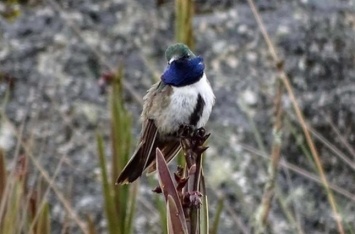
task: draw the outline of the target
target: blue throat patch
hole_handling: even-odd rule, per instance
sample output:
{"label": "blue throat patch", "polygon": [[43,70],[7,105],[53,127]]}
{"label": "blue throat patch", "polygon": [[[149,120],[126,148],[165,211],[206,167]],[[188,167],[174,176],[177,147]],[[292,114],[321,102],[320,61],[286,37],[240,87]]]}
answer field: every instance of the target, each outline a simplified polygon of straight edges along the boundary
{"label": "blue throat patch", "polygon": [[198,56],[193,58],[173,61],[171,64],[169,64],[162,75],[161,79],[165,84],[174,86],[179,87],[190,85],[198,81],[203,76],[204,70],[204,66],[203,59]]}

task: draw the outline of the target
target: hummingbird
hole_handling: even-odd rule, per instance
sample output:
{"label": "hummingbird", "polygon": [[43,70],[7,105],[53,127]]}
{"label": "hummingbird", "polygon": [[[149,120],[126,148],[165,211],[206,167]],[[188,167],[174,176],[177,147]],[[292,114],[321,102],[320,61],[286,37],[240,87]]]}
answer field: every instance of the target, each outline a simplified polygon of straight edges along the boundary
{"label": "hummingbird", "polygon": [[143,99],[143,110],[141,115],[142,129],[139,142],[135,151],[117,179],[116,184],[123,184],[132,183],[142,175],[144,171],[150,173],[156,170],[155,159],[156,147],[161,150],[167,162],[169,162],[178,154],[181,149],[180,140],[178,132],[181,126],[190,126],[196,129],[204,127],[208,120],[213,106],[215,102],[215,97],[210,84],[206,76],[203,58],[194,54],[185,44],[178,43],[168,47],[165,52],[167,64],[159,82],[155,83],[147,92]]}

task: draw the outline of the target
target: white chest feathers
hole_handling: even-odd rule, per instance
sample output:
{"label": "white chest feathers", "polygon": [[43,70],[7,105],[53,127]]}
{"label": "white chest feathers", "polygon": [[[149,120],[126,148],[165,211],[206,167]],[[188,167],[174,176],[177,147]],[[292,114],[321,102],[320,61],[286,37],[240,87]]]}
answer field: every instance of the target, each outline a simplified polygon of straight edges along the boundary
{"label": "white chest feathers", "polygon": [[[197,126],[197,128],[204,127],[208,120],[210,115],[215,101],[215,97],[209,82],[204,74],[202,78],[197,82],[191,85],[186,86],[182,87],[173,87],[173,91],[171,96],[170,103],[168,107],[160,127],[160,130],[164,132],[173,132],[177,130],[181,124],[188,125],[192,124]],[[192,120],[195,123],[191,123]]]}

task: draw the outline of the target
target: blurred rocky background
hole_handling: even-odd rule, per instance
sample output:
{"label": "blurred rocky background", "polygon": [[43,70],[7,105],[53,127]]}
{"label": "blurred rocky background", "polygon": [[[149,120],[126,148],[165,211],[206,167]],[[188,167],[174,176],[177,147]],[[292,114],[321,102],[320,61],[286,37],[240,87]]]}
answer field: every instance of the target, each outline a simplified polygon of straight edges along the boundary
{"label": "blurred rocky background", "polygon": [[[33,0],[12,4],[0,2],[0,101],[3,109],[0,126],[0,147],[5,151],[9,163],[17,151],[15,127],[19,129],[23,126],[23,139],[30,144],[32,154],[37,157],[49,175],[53,174],[61,157],[65,156],[64,164],[55,180],[55,185],[67,195],[74,209],[81,217],[90,214],[101,233],[105,233],[106,225],[103,216],[103,201],[99,174],[95,134],[98,129],[109,143],[109,116],[107,95],[100,92],[98,81],[101,74],[114,70],[121,65],[124,67],[125,103],[131,113],[134,126],[131,134],[138,136],[140,129],[139,116],[141,109],[141,98],[152,84],[157,81],[165,66],[164,51],[174,40],[174,2],[145,0],[60,0]],[[253,218],[260,202],[267,176],[267,164],[272,142],[273,100],[277,75],[266,44],[261,34],[247,1],[215,0],[197,1],[194,20],[195,52],[204,57],[207,75],[215,92],[217,101],[207,128],[212,134],[207,152],[205,172],[210,193],[210,209],[213,218],[217,202],[216,197],[222,196],[226,201],[219,227],[219,233],[239,233],[252,232]],[[355,172],[355,3],[351,0],[258,0],[256,5],[281,58],[303,112],[311,128],[329,182],[336,187],[334,193],[345,228],[355,233]],[[292,167],[281,167],[277,182],[277,194],[269,217],[270,233],[301,233],[294,223],[305,233],[337,233],[336,224],[322,184],[313,179],[320,176],[307,155],[308,149],[286,92],[282,101],[286,114],[284,123],[281,161]],[[135,233],[160,233],[159,213],[150,202],[152,185],[143,177],[140,189],[140,198],[135,219]],[[67,215],[54,193],[49,193],[53,233],[59,233]],[[293,225],[287,214],[288,210],[294,218]],[[74,225],[72,233],[81,233]]]}

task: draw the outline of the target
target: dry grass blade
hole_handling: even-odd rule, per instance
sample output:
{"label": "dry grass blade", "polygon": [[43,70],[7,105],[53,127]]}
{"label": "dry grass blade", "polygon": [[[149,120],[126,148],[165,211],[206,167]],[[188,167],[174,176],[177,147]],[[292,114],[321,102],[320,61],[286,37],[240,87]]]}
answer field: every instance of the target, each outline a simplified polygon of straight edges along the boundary
{"label": "dry grass blade", "polygon": [[6,121],[12,126],[16,133],[16,136],[17,140],[24,150],[25,154],[30,158],[34,166],[37,168],[41,175],[48,184],[49,186],[56,195],[58,199],[62,204],[73,220],[78,226],[82,232],[86,234],[87,232],[86,227],[84,223],[78,216],[67,200],[57,187],[52,183],[50,182],[52,181],[46,170],[42,167],[37,158],[34,156],[29,148],[23,140],[21,135],[11,123],[9,120]]}
{"label": "dry grass blade", "polygon": [[[285,207],[283,209],[286,216],[290,222],[295,228],[295,229],[299,234],[303,234],[305,233],[303,230],[301,218],[301,212],[297,209],[298,201],[295,201],[297,200],[293,198],[291,202],[286,202],[286,198],[285,200],[282,195],[282,191],[278,188],[277,193],[280,195],[277,198],[281,207]],[[290,174],[290,171],[286,168],[281,168],[286,176],[286,179],[289,191],[295,191],[295,188],[293,180]]]}
{"label": "dry grass blade", "polygon": [[215,192],[215,195],[221,199],[223,199],[226,204],[225,203],[224,208],[226,212],[233,221],[235,224],[239,229],[240,233],[246,234],[250,234],[249,228],[244,224],[241,217],[239,217],[233,209],[232,206],[233,208],[232,204],[229,203],[228,200],[227,196],[220,191],[216,192],[218,191],[211,190]]}
{"label": "dry grass blade", "polygon": [[278,202],[281,208],[284,212],[286,216],[287,219],[289,220],[290,224],[298,234],[304,234],[304,232],[301,227],[301,225],[297,222],[295,218],[287,206],[286,202],[285,201],[281,196],[281,192],[279,190],[276,195],[276,199]]}
{"label": "dry grass blade", "polygon": [[327,196],[333,212],[333,216],[336,222],[339,233],[344,234],[344,229],[342,223],[340,214],[338,212],[336,203],[332,192],[330,189],[328,181],[325,175],[319,155],[317,150],[314,144],[308,129],[302,113],[295,96],[291,83],[290,83],[285,71],[283,69],[282,64],[276,52],[276,50],[267,32],[260,16],[256,8],[253,0],[248,0],[248,2],[254,15],[259,27],[268,46],[271,55],[275,63],[279,73],[280,78],[284,85],[290,98],[299,122],[300,122],[303,131],[315,162],[322,182],[326,191]]}
{"label": "dry grass blade", "polygon": [[[308,171],[305,170],[297,166],[287,162],[286,160],[282,160],[280,161],[280,165],[284,168],[286,168],[295,173],[304,177],[305,178],[322,185],[322,183],[321,179],[317,176]],[[334,184],[330,183],[329,184],[330,188],[335,192],[353,201],[355,201],[355,195],[352,194],[348,191]],[[245,144],[239,144],[243,149],[257,156],[261,157],[265,159],[270,160],[270,158],[266,155],[250,146]]]}
{"label": "dry grass blade", "polygon": [[87,221],[88,230],[88,234],[97,234],[95,226],[95,224],[92,217],[88,215],[86,219]]}
{"label": "dry grass blade", "polygon": [[[352,169],[355,170],[355,163],[351,158],[346,155],[337,147],[325,138],[324,136],[309,125],[307,125],[308,130],[311,132],[314,137],[320,141],[323,145],[329,149]],[[336,131],[337,134],[339,138],[343,138],[342,143],[346,146],[347,142],[346,141],[337,131],[335,127],[336,126],[332,126],[333,130]],[[293,116],[289,114],[289,117],[293,120],[295,119],[294,116]],[[347,148],[350,154],[352,154],[351,150],[351,146],[350,148],[346,147]],[[330,125],[332,125],[331,122]]]}
{"label": "dry grass blade", "polygon": [[[11,171],[9,176],[7,178],[4,190],[3,191],[3,195],[1,200],[0,198],[0,220],[3,220],[4,216],[6,211],[5,210],[6,205],[9,198],[10,194],[14,193],[13,192],[14,185],[16,181],[15,178],[16,168],[14,167]],[[14,161],[16,163],[19,157],[19,153],[21,144],[20,144],[18,140],[14,154],[13,162]],[[18,139],[21,139],[22,137],[23,131],[25,125],[23,121],[20,127],[20,130],[17,135]],[[6,121],[6,120],[4,117],[4,121]]]}
{"label": "dry grass blade", "polygon": [[43,177],[54,192],[56,195],[58,199],[62,204],[68,213],[79,227],[83,233],[87,233],[86,226],[84,223],[78,216],[67,200],[64,196],[55,185],[51,183],[51,179],[47,172],[46,171],[40,164],[35,157],[31,154],[29,155],[33,163],[40,172]]}
{"label": "dry grass blade", "polygon": [[345,138],[345,137],[341,135],[339,131],[331,120],[332,119],[328,116],[326,116],[326,119],[329,124],[340,140],[347,149],[350,154],[351,154],[355,161],[355,150],[353,148],[348,142]]}
{"label": "dry grass blade", "polygon": [[[50,183],[53,184],[54,184],[54,182],[59,173],[63,163],[65,159],[65,155],[63,155],[60,160],[51,179]],[[40,212],[37,212],[35,216],[33,218],[32,223],[30,227],[30,230],[32,230],[37,223],[38,217],[39,219]],[[38,209],[40,210],[44,209],[44,207],[48,205],[47,201],[45,199],[41,199],[41,203],[38,205]],[[44,192],[42,196],[43,198],[47,197],[50,190],[50,187],[47,187],[45,192]]]}
{"label": "dry grass blade", "polygon": [[340,150],[334,145],[332,144],[324,137],[318,132],[314,129],[312,127],[308,126],[308,128],[314,136],[318,139],[329,149],[342,160],[352,169],[355,170],[355,163]]}
{"label": "dry grass blade", "polygon": [[275,121],[273,129],[273,141],[272,146],[271,159],[268,172],[269,174],[268,180],[265,185],[262,199],[256,219],[257,223],[257,228],[260,233],[264,232],[266,226],[268,215],[270,211],[272,202],[275,192],[275,187],[278,169],[279,162],[281,154],[281,145],[283,118],[282,100],[283,88],[282,83],[278,80],[276,81],[277,87],[277,91],[275,96],[274,105],[274,113]]}
{"label": "dry grass blade", "polygon": [[[202,201],[202,211],[200,217],[200,227],[201,233],[209,233],[209,210],[207,194],[206,186],[205,181],[205,177],[203,171],[202,169],[201,173],[201,177],[200,182],[201,180],[200,187],[202,194],[204,194]],[[218,216],[220,215],[216,215],[216,219]]]}
{"label": "dry grass blade", "polygon": [[[310,179],[310,180],[318,183],[319,184],[323,184],[321,178],[301,168],[289,163],[281,161],[280,164],[285,168],[289,169],[289,170],[294,172],[305,177],[306,178]],[[344,189],[334,184],[330,183],[329,182],[329,186],[332,190],[355,202],[355,195]]]}
{"label": "dry grass blade", "polygon": [[0,202],[2,201],[4,194],[7,182],[6,183],[7,179],[5,163],[5,156],[3,151],[0,147]]}

